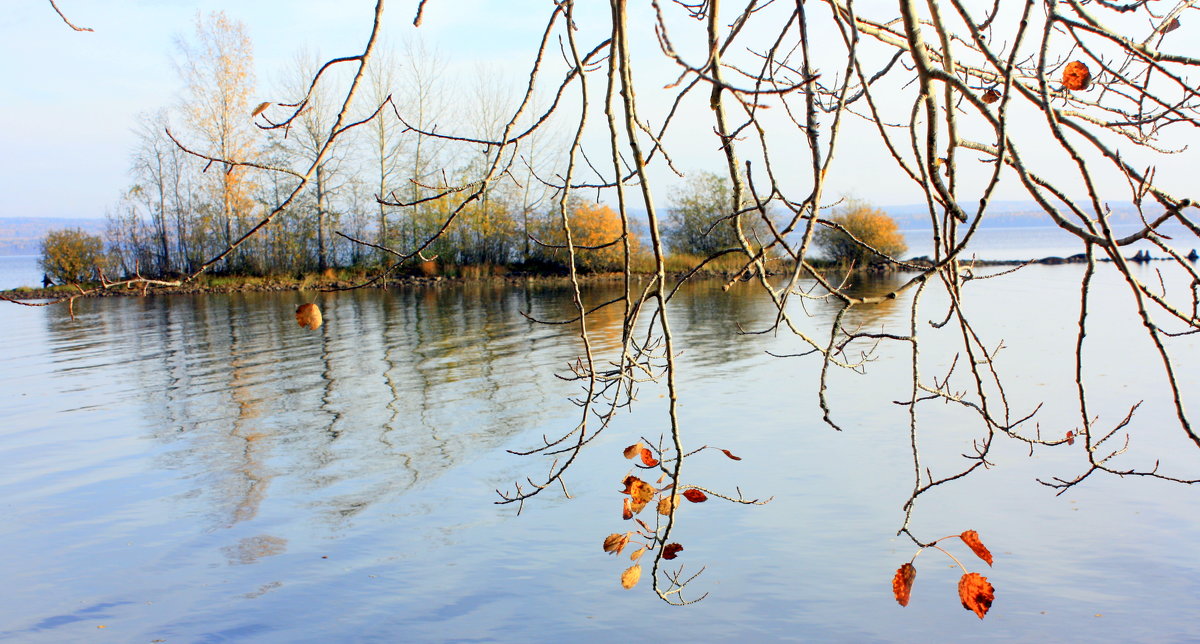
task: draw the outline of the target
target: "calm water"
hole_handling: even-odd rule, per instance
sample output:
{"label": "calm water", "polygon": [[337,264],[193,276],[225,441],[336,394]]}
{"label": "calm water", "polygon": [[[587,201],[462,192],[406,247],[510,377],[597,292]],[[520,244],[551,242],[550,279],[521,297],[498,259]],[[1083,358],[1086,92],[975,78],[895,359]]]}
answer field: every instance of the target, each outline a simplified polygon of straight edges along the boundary
{"label": "calm water", "polygon": [[31,255],[19,255],[17,256],[0,256],[0,290],[4,290],[22,287],[42,287],[43,273],[38,265],[38,257]]}
{"label": "calm water", "polygon": [[[908,539],[895,537],[912,476],[906,411],[888,401],[905,396],[904,347],[885,344],[867,376],[838,372],[830,383],[839,434],[821,423],[815,402],[816,362],[769,357],[798,349],[786,338],[737,335],[735,322],[754,330],[771,320],[771,306],[752,290],[700,283],[680,293],[672,322],[681,346],[682,412],[686,444],[728,447],[744,461],[703,454],[688,461],[686,481],[775,500],[762,508],[712,502],[683,508],[676,534],[688,571],[707,566],[694,587],[711,595],[696,607],[667,607],[643,585],[622,591],[617,576],[629,563],[601,553],[603,536],[629,528],[620,518],[619,482],[629,470],[620,450],[641,436],[656,440],[663,428],[661,388],[643,386],[636,406],[585,452],[568,479],[572,500],[555,491],[526,504],[523,514],[494,504],[494,490],[545,472],[549,462],[504,452],[529,447],[575,423],[574,387],[553,374],[579,355],[578,341],[560,327],[533,326],[519,312],[563,317],[571,306],[564,290],[480,286],[325,294],[117,298],[77,302],[75,321],[61,308],[1,308],[0,422],[0,558],[8,591],[0,609],[0,640],[28,642],[639,641],[1174,641],[1200,638],[1194,612],[1200,591],[1200,488],[1100,476],[1058,498],[1034,478],[1077,475],[1085,467],[1078,447],[1029,452],[1016,444],[999,444],[992,468],[922,499],[913,530],[926,539],[976,528],[995,554],[996,604],[984,622],[960,607],[950,561],[934,551],[922,554],[911,605],[901,609],[891,597],[890,577],[915,552]],[[1005,279],[972,283],[967,299],[990,346],[1006,340],[1000,363],[1013,377],[1008,395],[1019,411],[1045,400],[1039,427],[1050,436],[1077,426],[1068,363],[1080,268],[1033,266]],[[1113,425],[1141,399],[1126,464],[1200,476],[1200,454],[1172,426],[1155,360],[1139,357],[1148,344],[1122,307],[1129,296],[1107,271],[1100,283],[1088,349],[1094,415]],[[928,404],[922,413],[927,461],[939,474],[959,465],[977,431],[953,408]],[[1172,340],[1190,408],[1200,402],[1197,336]],[[903,302],[857,312],[851,321],[874,327],[906,320]],[[316,298],[328,323],[315,333],[295,326],[295,305]],[[930,328],[926,374],[940,373],[953,357]],[[620,340],[614,318],[600,314],[594,322],[603,352]],[[810,329],[828,328],[830,310],[810,305]],[[933,298],[923,317],[941,317]]]}

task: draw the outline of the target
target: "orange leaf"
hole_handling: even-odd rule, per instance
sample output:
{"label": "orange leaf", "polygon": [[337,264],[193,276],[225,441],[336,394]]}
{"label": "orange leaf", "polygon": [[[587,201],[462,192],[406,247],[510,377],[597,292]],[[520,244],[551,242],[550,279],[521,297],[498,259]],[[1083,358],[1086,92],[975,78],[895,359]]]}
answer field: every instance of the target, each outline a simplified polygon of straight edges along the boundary
{"label": "orange leaf", "polygon": [[966,573],[961,577],[958,588],[959,596],[964,608],[973,612],[982,620],[994,602],[994,590],[987,578],[975,573]]}
{"label": "orange leaf", "polygon": [[675,507],[678,507],[679,501],[678,495],[674,495],[670,497],[665,496],[658,502],[657,509],[658,514],[665,516],[668,516]]}
{"label": "orange leaf", "polygon": [[1087,65],[1079,61],[1071,61],[1065,66],[1062,77],[1062,83],[1066,89],[1074,91],[1081,91],[1085,90],[1089,87],[1091,80],[1091,73]]}
{"label": "orange leaf", "polygon": [[321,326],[323,322],[322,315],[316,304],[310,303],[306,303],[299,306],[296,311],[296,319],[299,326],[307,328],[311,330],[315,330]]}
{"label": "orange leaf", "polygon": [[631,589],[637,584],[640,579],[642,570],[640,564],[629,567],[621,574],[621,585],[626,589]]}
{"label": "orange leaf", "polygon": [[993,89],[989,89],[983,94],[982,98],[983,102],[987,104],[991,104],[997,102],[1001,97],[1000,93]]}
{"label": "orange leaf", "polygon": [[630,520],[633,516],[631,501],[628,497],[623,500],[623,510],[622,514],[623,520]]}
{"label": "orange leaf", "polygon": [[640,453],[642,462],[648,467],[653,467],[658,465],[659,461],[653,458],[652,452],[647,448],[641,448]]}
{"label": "orange leaf", "polygon": [[252,112],[252,118],[256,117],[265,111],[271,104],[270,102],[263,102],[258,105]]}
{"label": "orange leaf", "polygon": [[892,581],[893,593],[898,603],[902,606],[907,606],[909,602],[912,588],[916,574],[916,568],[910,563],[904,563],[897,571]]}
{"label": "orange leaf", "polygon": [[687,490],[682,493],[687,500],[693,503],[701,503],[706,501],[708,497],[700,490],[692,488]]}
{"label": "orange leaf", "polygon": [[622,482],[622,485],[624,485],[624,489],[619,492],[625,494],[631,494],[633,482],[639,480],[638,478],[632,475],[628,475]]}
{"label": "orange leaf", "polygon": [[630,557],[631,561],[635,561],[641,557],[646,551],[646,547],[641,547],[631,553]]}
{"label": "orange leaf", "polygon": [[633,480],[629,484],[631,500],[631,507],[634,513],[639,513],[653,497],[656,491],[652,486],[633,476]]}
{"label": "orange leaf", "polygon": [[662,552],[663,559],[672,560],[676,558],[678,553],[684,549],[682,545],[678,543],[672,543],[664,546]]}
{"label": "orange leaf", "polygon": [[603,545],[604,552],[612,554],[619,554],[627,544],[630,537],[630,533],[614,533],[605,538]]}
{"label": "orange leaf", "polygon": [[639,442],[625,448],[623,451],[623,454],[626,459],[632,459],[640,453],[643,448],[643,444]]}
{"label": "orange leaf", "polygon": [[740,457],[736,456],[726,449],[720,450],[729,458],[733,460],[738,461],[742,460]]}
{"label": "orange leaf", "polygon": [[965,544],[981,559],[991,566],[993,562],[993,557],[989,550],[983,545],[977,532],[973,530],[966,530],[959,536]]}
{"label": "orange leaf", "polygon": [[1066,440],[1068,444],[1069,445],[1073,445],[1075,441],[1074,438],[1074,434],[1072,431],[1068,431],[1066,435]]}

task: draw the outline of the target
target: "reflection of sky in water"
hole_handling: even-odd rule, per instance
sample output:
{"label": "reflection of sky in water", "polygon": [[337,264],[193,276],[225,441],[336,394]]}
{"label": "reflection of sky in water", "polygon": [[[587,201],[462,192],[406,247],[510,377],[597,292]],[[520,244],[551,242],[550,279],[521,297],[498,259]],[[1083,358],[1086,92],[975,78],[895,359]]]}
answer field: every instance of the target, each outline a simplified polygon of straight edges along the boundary
{"label": "reflection of sky in water", "polygon": [[[0,395],[6,414],[0,433],[0,487],[9,517],[0,530],[8,583],[21,588],[0,611],[4,637],[25,641],[75,641],[102,631],[121,640],[402,640],[607,641],[627,637],[634,614],[639,638],[672,640],[952,640],[981,625],[955,599],[956,575],[935,551],[921,555],[912,605],[901,610],[890,597],[889,578],[915,549],[894,535],[913,475],[906,408],[889,402],[907,397],[908,345],[889,341],[876,346],[867,374],[831,373],[830,399],[841,433],[820,422],[815,358],[770,358],[803,348],[786,334],[741,334],[769,328],[774,308],[750,285],[703,282],[684,289],[673,300],[685,445],[727,448],[745,459],[736,463],[709,449],[687,462],[686,481],[775,501],[757,509],[716,502],[684,506],[676,533],[688,571],[708,566],[698,588],[713,593],[700,607],[669,610],[642,587],[625,592],[616,583],[624,562],[600,554],[603,536],[624,529],[616,488],[630,466],[619,451],[642,436],[656,443],[665,429],[663,388],[643,383],[633,414],[622,414],[575,464],[567,503],[558,488],[527,504],[521,516],[494,504],[494,490],[543,473],[550,461],[509,455],[575,425],[579,412],[564,399],[579,390],[553,376],[582,353],[572,328],[531,325],[519,312],[550,320],[572,317],[569,291],[556,287],[517,289],[489,285],[324,294],[119,298],[79,302],[73,322],[61,308],[6,308],[0,322],[9,347],[0,357]],[[1200,566],[1179,546],[1200,539],[1192,488],[1102,476],[1059,498],[1034,482],[1035,476],[1074,475],[1083,467],[1077,450],[1038,450],[1032,460],[1023,446],[1000,440],[991,469],[932,494],[919,505],[913,528],[926,539],[976,528],[998,557],[987,574],[997,588],[997,602],[982,628],[997,640],[1195,639],[1200,633],[1189,618]],[[1071,398],[1070,328],[1077,315],[1079,266],[1031,266],[1007,278],[968,283],[963,295],[981,336],[1013,377],[1007,390],[1014,416],[1045,400],[1037,419],[1044,435],[1060,436],[1080,422]],[[1107,268],[1095,286],[1094,329],[1085,348],[1094,415],[1110,427],[1141,399],[1127,463],[1195,476],[1197,460],[1164,406],[1161,377],[1136,320],[1122,312],[1129,296]],[[920,407],[923,465],[942,475],[960,466],[979,430],[958,408],[933,402]],[[944,297],[932,289],[920,312],[922,373],[940,379],[953,361],[957,329],[929,326],[946,315]],[[845,323],[906,333],[912,299],[852,310]],[[1200,384],[1195,335],[1172,340],[1186,400],[1195,408]],[[610,360],[620,341],[620,309],[613,306],[590,317],[598,359]],[[831,304],[793,300],[789,309],[802,329],[821,339],[831,321]],[[295,304],[316,299],[327,324],[313,333],[294,325]],[[852,278],[856,295],[879,294],[905,277]],[[584,290],[589,307],[613,298],[620,286],[600,283]]]}

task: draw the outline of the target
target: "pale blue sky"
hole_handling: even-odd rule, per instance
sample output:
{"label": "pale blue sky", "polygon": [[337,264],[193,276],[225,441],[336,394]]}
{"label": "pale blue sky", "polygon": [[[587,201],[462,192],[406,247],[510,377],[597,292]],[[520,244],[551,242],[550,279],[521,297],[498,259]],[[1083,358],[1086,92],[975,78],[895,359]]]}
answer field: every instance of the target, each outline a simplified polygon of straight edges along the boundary
{"label": "pale blue sky", "polygon": [[[176,36],[190,33],[197,12],[222,11],[245,23],[254,44],[259,87],[255,100],[286,100],[274,92],[275,81],[303,47],[327,57],[359,52],[370,27],[373,0],[59,0],[59,5],[75,23],[95,29],[94,33],[76,33],[63,24],[46,1],[9,2],[0,33],[7,54],[0,57],[0,105],[7,124],[0,132],[0,216],[61,216],[102,217],[129,184],[128,167],[137,116],[176,102],[180,87],[171,64]],[[477,67],[479,61],[508,72],[515,83],[523,79],[550,5],[546,0],[429,0],[421,33],[425,41],[441,51],[454,74]],[[880,157],[876,136],[861,120],[849,119],[828,190],[833,195],[848,193],[884,205],[918,202],[922,196]],[[684,171],[721,168],[721,160],[712,135],[712,117],[700,95],[687,107],[672,139],[676,163]],[[658,51],[645,16],[647,29],[636,45],[652,62],[639,69],[640,79],[650,91],[674,80],[676,74]],[[795,152],[786,138],[777,139],[778,171],[792,175],[797,187],[808,184],[801,137],[793,128]],[[396,44],[411,33],[416,0],[391,0],[385,19],[385,37]],[[1159,178],[1179,177],[1179,183],[1187,188],[1183,165],[1195,156],[1187,152],[1160,168]],[[641,92],[651,123],[665,110],[667,92]],[[600,11],[596,26],[607,17],[607,3],[584,4],[578,19],[586,35],[590,11]],[[962,165],[969,181],[984,178],[989,166],[969,160]],[[677,43],[688,57],[684,30],[703,29],[696,21],[680,20]],[[674,181],[664,168],[655,169],[660,196]],[[1025,198],[1016,191],[1005,188],[997,198]],[[815,35],[817,48],[833,33]],[[1038,151],[1036,139],[1028,149]],[[778,108],[771,117],[783,118]]]}

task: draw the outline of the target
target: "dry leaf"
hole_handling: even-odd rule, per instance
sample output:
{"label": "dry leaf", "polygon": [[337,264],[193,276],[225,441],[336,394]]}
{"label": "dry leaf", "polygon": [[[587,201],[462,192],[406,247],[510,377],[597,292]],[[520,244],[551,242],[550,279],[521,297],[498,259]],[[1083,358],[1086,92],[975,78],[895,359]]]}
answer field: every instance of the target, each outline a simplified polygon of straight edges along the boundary
{"label": "dry leaf", "polygon": [[898,603],[902,606],[907,606],[910,600],[911,591],[915,580],[916,570],[912,563],[905,563],[899,568],[898,568],[892,581],[893,593]]}
{"label": "dry leaf", "polygon": [[640,579],[642,570],[640,564],[629,567],[621,574],[621,585],[626,589],[631,589],[637,584]]}
{"label": "dry leaf", "polygon": [[983,102],[987,104],[991,104],[996,102],[1000,100],[1001,96],[999,92],[994,89],[989,89],[983,94],[982,98]]}
{"label": "dry leaf", "polygon": [[630,520],[633,516],[631,501],[629,498],[625,498],[623,504],[623,509],[622,518],[625,520]]}
{"label": "dry leaf", "polygon": [[1174,18],[1167,26],[1162,29],[1162,33],[1165,34],[1173,31],[1179,28],[1181,24],[1178,18]]}
{"label": "dry leaf", "polygon": [[673,495],[669,497],[663,497],[659,502],[657,508],[658,514],[665,516],[669,515],[673,509],[679,505],[679,495]]}
{"label": "dry leaf", "polygon": [[672,543],[664,546],[662,551],[663,555],[662,554],[663,559],[672,560],[676,558],[678,553],[684,549],[682,545],[678,543]]}
{"label": "dry leaf", "polygon": [[689,501],[693,503],[701,503],[706,501],[708,497],[700,490],[692,488],[683,492],[683,496]]}
{"label": "dry leaf", "polygon": [[1074,438],[1074,434],[1072,431],[1068,431],[1066,435],[1066,442],[1070,445],[1074,445],[1075,440]]}
{"label": "dry leaf", "polygon": [[983,619],[994,601],[994,589],[987,579],[977,573],[966,573],[961,577],[958,588],[960,599],[964,608],[974,612],[979,618]]}
{"label": "dry leaf", "polygon": [[729,458],[733,460],[738,461],[742,460],[740,457],[736,456],[726,449],[720,450]]}
{"label": "dry leaf", "polygon": [[639,442],[629,446],[623,450],[623,454],[626,459],[632,459],[636,456],[641,452],[643,448],[643,444]]}
{"label": "dry leaf", "polygon": [[640,453],[642,462],[648,467],[653,467],[658,465],[659,461],[654,458],[652,452],[647,448],[641,448]]}
{"label": "dry leaf", "polygon": [[965,544],[981,559],[991,566],[993,562],[993,557],[989,550],[983,545],[977,532],[973,530],[966,530],[959,536]]}
{"label": "dry leaf", "polygon": [[1066,89],[1074,91],[1081,91],[1085,90],[1089,87],[1091,80],[1091,73],[1087,65],[1079,61],[1071,61],[1065,66],[1062,77],[1062,83]]}
{"label": "dry leaf", "polygon": [[270,102],[263,102],[258,105],[252,112],[252,118],[256,117],[265,111],[271,104]]}
{"label": "dry leaf", "polygon": [[630,489],[631,505],[634,513],[639,513],[653,497],[657,491],[653,487],[641,480],[634,477],[634,480],[629,484]]}
{"label": "dry leaf", "polygon": [[622,482],[624,489],[619,492],[625,494],[630,494],[632,489],[633,482],[639,480],[636,476],[628,475]]}
{"label": "dry leaf", "polygon": [[323,322],[322,315],[316,304],[310,303],[306,303],[299,306],[296,311],[296,319],[299,326],[307,328],[311,330],[315,330],[321,326]]}
{"label": "dry leaf", "polygon": [[614,533],[605,538],[603,545],[604,552],[612,554],[619,554],[627,544],[630,537],[630,533]]}
{"label": "dry leaf", "polygon": [[631,553],[630,557],[631,561],[635,561],[641,557],[646,551],[646,547],[641,547]]}

